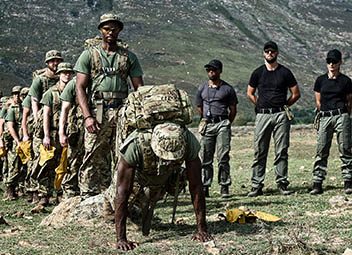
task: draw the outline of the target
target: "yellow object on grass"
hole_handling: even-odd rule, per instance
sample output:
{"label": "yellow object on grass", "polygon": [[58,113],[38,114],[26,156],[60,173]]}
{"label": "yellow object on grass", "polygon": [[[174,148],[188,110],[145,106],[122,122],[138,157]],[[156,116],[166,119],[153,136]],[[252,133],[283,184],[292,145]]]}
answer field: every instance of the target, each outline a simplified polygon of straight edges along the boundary
{"label": "yellow object on grass", "polygon": [[56,174],[54,182],[54,186],[56,190],[60,190],[61,188],[61,184],[64,177],[67,172],[67,151],[68,147],[64,147],[62,150],[62,152],[59,166],[55,169]]}
{"label": "yellow object on grass", "polygon": [[56,148],[52,146],[51,145],[49,150],[48,150],[41,144],[39,149],[40,153],[40,157],[39,164],[41,166],[43,166],[46,162],[54,157],[54,153]]}
{"label": "yellow object on grass", "polygon": [[31,153],[31,141],[27,140],[29,141],[20,142],[16,149],[16,152],[19,157],[20,157],[22,164],[26,164],[29,160],[32,160]]}
{"label": "yellow object on grass", "polygon": [[237,222],[241,224],[253,222],[258,218],[259,219],[270,222],[276,222],[281,220],[282,219],[278,217],[264,212],[251,210],[243,207],[232,209],[227,209],[226,212],[226,216],[225,216],[227,221],[233,223],[233,222]]}

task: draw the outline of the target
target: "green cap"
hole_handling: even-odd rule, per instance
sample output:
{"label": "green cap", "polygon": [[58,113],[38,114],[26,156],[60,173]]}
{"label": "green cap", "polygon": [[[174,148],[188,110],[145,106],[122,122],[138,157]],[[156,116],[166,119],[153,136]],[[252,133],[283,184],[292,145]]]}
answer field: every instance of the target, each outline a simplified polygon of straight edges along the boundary
{"label": "green cap", "polygon": [[45,62],[49,62],[47,61],[54,59],[59,59],[63,60],[61,53],[62,52],[60,52],[56,50],[51,50],[47,52],[45,56]]}
{"label": "green cap", "polygon": [[177,124],[171,123],[166,123],[162,124],[156,125],[153,131],[151,141],[151,145],[152,149],[157,156],[162,159],[167,160],[178,160],[184,157],[186,149],[186,144],[185,139],[183,135],[183,128]]}
{"label": "green cap", "polygon": [[121,31],[123,29],[124,25],[120,20],[116,14],[112,13],[107,13],[103,14],[100,18],[100,22],[98,26],[98,29],[100,29],[102,25],[106,22],[111,21],[117,22],[119,27],[121,28]]}
{"label": "green cap", "polygon": [[22,88],[22,86],[14,86],[12,89],[11,93],[13,94],[18,93],[20,93]]}
{"label": "green cap", "polygon": [[74,66],[70,63],[66,62],[62,62],[58,64],[58,68],[56,72],[56,74],[58,74],[63,71],[69,71],[73,73],[74,72],[73,67]]}

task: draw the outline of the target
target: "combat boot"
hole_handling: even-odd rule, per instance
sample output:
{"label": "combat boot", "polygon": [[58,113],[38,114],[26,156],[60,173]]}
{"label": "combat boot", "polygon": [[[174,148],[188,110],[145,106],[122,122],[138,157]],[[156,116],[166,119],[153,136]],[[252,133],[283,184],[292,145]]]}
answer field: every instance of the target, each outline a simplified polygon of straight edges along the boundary
{"label": "combat boot", "polygon": [[210,197],[209,192],[209,187],[208,186],[204,186],[203,188],[204,194],[205,197],[209,198]]}
{"label": "combat boot", "polygon": [[247,196],[250,197],[255,197],[263,195],[262,187],[254,187],[251,189],[251,193],[250,191]]}
{"label": "combat boot", "polygon": [[280,183],[282,184],[278,184],[278,188],[281,194],[287,196],[285,195],[290,195],[295,192],[293,191],[288,190],[288,185],[284,184]]}
{"label": "combat boot", "polygon": [[220,189],[221,196],[222,198],[226,198],[230,197],[229,191],[229,187],[227,186],[221,186],[221,191]]}
{"label": "combat boot", "polygon": [[323,193],[322,182],[314,182],[313,184],[313,188],[310,192],[311,195],[316,195],[321,194]]}
{"label": "combat boot", "polygon": [[44,206],[44,207],[49,205],[49,197],[46,195],[42,195],[44,196],[40,196],[40,201],[39,199],[38,205]]}
{"label": "combat boot", "polygon": [[37,191],[34,191],[32,195],[32,199],[31,204],[37,204],[40,200],[39,196]]}
{"label": "combat boot", "polygon": [[352,181],[345,181],[344,184],[344,190],[345,194],[352,194]]}

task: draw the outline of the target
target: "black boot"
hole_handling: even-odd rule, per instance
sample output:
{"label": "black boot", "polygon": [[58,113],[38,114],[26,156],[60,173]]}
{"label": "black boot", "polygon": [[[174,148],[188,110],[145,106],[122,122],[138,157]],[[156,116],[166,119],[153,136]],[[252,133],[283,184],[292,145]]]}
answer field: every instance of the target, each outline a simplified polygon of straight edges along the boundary
{"label": "black boot", "polygon": [[352,194],[352,181],[345,181],[344,184],[344,190],[345,194]]}
{"label": "black boot", "polygon": [[210,197],[209,192],[209,187],[208,186],[204,186],[203,189],[205,198],[206,197]]}
{"label": "black boot", "polygon": [[322,182],[314,182],[313,184],[313,188],[310,192],[311,195],[316,195],[321,194],[323,193]]}
{"label": "black boot", "polygon": [[220,190],[221,196],[222,198],[226,198],[230,197],[229,190],[229,186],[221,186],[221,192]]}
{"label": "black boot", "polygon": [[251,192],[249,192],[247,196],[250,197],[256,197],[262,195],[263,195],[262,187],[258,187],[254,188],[254,186],[251,190]]}
{"label": "black boot", "polygon": [[293,191],[288,190],[288,185],[286,184],[278,184],[278,188],[281,194],[284,195],[291,195],[291,194],[295,192]]}

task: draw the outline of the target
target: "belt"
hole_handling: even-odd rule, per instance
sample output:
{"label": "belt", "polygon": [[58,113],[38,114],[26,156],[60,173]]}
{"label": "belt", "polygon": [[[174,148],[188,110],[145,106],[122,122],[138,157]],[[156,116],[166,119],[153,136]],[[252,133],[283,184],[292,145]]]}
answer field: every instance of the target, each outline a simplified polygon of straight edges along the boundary
{"label": "belt", "polygon": [[347,109],[334,109],[336,110],[324,111],[320,111],[321,117],[329,117],[344,114],[342,113],[347,113]]}
{"label": "belt", "polygon": [[224,120],[227,120],[228,118],[228,116],[215,116],[211,118],[206,118],[208,124],[209,123],[216,123],[220,122]]}
{"label": "belt", "polygon": [[278,107],[276,108],[261,108],[256,110],[256,113],[265,114],[272,114],[284,111],[285,109],[282,107]]}
{"label": "belt", "polygon": [[127,97],[128,95],[128,93],[126,92],[106,92],[96,91],[94,94],[93,98],[96,99],[102,99],[106,100],[117,99],[123,99]]}

